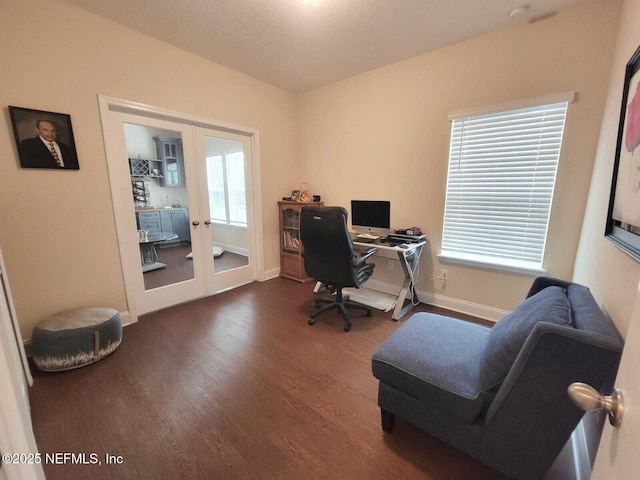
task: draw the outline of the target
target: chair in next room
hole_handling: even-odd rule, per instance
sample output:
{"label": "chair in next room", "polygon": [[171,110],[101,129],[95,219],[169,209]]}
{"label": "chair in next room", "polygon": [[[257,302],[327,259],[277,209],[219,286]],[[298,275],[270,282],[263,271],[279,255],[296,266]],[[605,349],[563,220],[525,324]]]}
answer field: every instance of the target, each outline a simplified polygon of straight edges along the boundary
{"label": "chair in next room", "polygon": [[363,252],[360,256],[356,255],[351,237],[347,228],[347,210],[341,207],[304,206],[301,211],[300,224],[300,233],[304,251],[304,267],[307,274],[323,284],[330,293],[336,292],[335,299],[315,299],[314,306],[319,309],[312,314],[308,324],[314,325],[317,316],[328,310],[338,310],[345,319],[344,331],[348,332],[351,328],[351,320],[347,308],[363,310],[367,316],[371,316],[371,308],[349,300],[348,296],[342,293],[343,288],[348,287],[362,288],[373,273],[375,264],[366,263],[366,259],[376,252],[377,248],[371,248]]}

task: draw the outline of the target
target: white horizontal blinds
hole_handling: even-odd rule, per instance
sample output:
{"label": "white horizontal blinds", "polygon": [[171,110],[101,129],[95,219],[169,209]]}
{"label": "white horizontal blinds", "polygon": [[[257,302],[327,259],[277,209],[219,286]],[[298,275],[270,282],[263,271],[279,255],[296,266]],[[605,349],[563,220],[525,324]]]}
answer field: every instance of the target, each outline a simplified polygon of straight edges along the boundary
{"label": "white horizontal blinds", "polygon": [[537,268],[542,266],[549,217],[568,102],[553,104],[454,119],[452,127],[442,247],[442,254],[501,264]]}

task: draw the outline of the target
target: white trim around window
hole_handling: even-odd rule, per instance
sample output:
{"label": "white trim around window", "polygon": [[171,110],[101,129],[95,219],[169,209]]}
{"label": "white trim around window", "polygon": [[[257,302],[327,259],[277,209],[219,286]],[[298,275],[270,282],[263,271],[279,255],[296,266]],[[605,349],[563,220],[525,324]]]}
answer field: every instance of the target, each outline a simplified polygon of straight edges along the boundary
{"label": "white trim around window", "polygon": [[558,103],[574,103],[579,95],[574,90],[561,93],[543,96],[500,104],[489,106],[478,107],[450,113],[448,117],[449,121],[501,112]]}

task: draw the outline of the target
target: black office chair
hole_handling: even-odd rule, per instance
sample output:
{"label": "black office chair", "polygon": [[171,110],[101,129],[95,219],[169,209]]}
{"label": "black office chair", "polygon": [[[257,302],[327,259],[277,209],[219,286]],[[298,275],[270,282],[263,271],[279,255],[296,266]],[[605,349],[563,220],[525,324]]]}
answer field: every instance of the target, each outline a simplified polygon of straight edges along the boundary
{"label": "black office chair", "polygon": [[304,267],[307,274],[323,284],[331,293],[336,292],[335,299],[318,299],[313,303],[318,310],[312,314],[308,323],[314,326],[317,316],[326,311],[335,309],[341,313],[345,320],[344,331],[348,332],[351,328],[351,321],[347,308],[362,310],[371,317],[371,309],[364,305],[349,300],[347,295],[343,296],[342,290],[346,287],[362,288],[373,273],[375,265],[365,261],[378,250],[374,247],[362,252],[361,256],[356,255],[351,237],[347,228],[347,210],[341,207],[305,206],[301,209],[300,226],[301,239],[304,249]]}

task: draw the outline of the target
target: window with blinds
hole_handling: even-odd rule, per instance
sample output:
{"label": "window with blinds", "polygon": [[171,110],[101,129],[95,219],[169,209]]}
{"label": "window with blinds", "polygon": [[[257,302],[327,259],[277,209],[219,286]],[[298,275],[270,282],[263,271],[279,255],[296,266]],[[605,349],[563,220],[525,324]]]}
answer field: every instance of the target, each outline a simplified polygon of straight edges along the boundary
{"label": "window with blinds", "polygon": [[452,125],[442,243],[440,256],[450,259],[517,269],[542,270],[547,232],[567,109],[568,101],[452,118]]}

